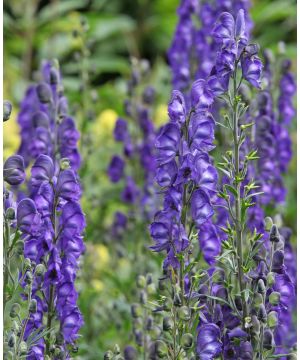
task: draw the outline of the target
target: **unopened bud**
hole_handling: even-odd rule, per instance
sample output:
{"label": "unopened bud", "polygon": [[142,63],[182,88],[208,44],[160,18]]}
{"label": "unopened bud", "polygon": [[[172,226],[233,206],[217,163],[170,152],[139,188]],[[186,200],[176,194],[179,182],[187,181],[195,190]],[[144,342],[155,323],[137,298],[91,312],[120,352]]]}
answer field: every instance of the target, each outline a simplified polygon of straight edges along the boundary
{"label": "unopened bud", "polygon": [[275,281],[275,274],[273,272],[269,272],[267,275],[267,283],[270,288],[272,285],[274,285]]}
{"label": "unopened bud", "polygon": [[112,351],[108,350],[109,351],[105,352],[104,356],[104,360],[109,360],[113,359],[114,355],[113,355]]}
{"label": "unopened bud", "polygon": [[272,292],[269,296],[269,301],[271,305],[275,306],[279,304],[280,302],[281,294],[278,292]]}
{"label": "unopened bud", "polygon": [[32,313],[36,313],[37,311],[37,303],[36,299],[32,299],[29,306],[29,312]]}
{"label": "unopened bud", "polygon": [[19,304],[18,303],[14,303],[11,308],[10,313],[10,317],[13,318],[17,317],[17,316],[20,312],[21,308]]}
{"label": "unopened bud", "polygon": [[35,269],[35,275],[38,276],[43,276],[46,270],[45,266],[42,264],[38,264]]}
{"label": "unopened bud", "polygon": [[264,304],[261,304],[259,307],[258,312],[258,316],[257,314],[258,320],[259,320],[263,323],[266,323],[267,321],[267,315],[266,310]]}
{"label": "unopened bud", "polygon": [[146,279],[147,285],[151,284],[153,282],[152,275],[153,274],[149,273],[146,275]]}
{"label": "unopened bud", "polygon": [[115,355],[119,355],[120,353],[120,348],[118,344],[115,344],[114,347],[113,352]]}
{"label": "unopened bud", "polygon": [[146,278],[142,275],[138,275],[136,282],[138,288],[144,288],[146,285]]}
{"label": "unopened bud", "polygon": [[50,103],[52,98],[52,94],[50,86],[46,83],[41,83],[37,85],[36,89],[38,97],[41,103]]}
{"label": "unopened bud", "polygon": [[53,67],[50,70],[50,83],[54,85],[58,83],[59,78],[59,74],[57,69]]}
{"label": "unopened bud", "polygon": [[258,293],[254,293],[253,304],[255,309],[258,309],[259,307],[263,302],[263,298],[262,294]]}
{"label": "unopened bud", "polygon": [[137,350],[134,347],[130,346],[126,346],[124,350],[124,359],[127,360],[137,360],[138,356]]}
{"label": "unopened bud", "polygon": [[12,105],[8,100],[4,100],[3,103],[3,122],[5,122],[9,120],[12,110]]}
{"label": "unopened bud", "polygon": [[276,328],[278,325],[278,313],[276,311],[272,311],[268,314],[267,319],[268,327],[272,329]]}
{"label": "unopened bud", "polygon": [[65,170],[70,168],[70,160],[67,158],[62,158],[60,161],[60,168],[61,170]]}
{"label": "unopened bud", "polygon": [[9,207],[6,211],[5,215],[8,220],[14,220],[15,218],[15,209],[11,207]]}
{"label": "unopened bud", "polygon": [[159,358],[163,358],[167,356],[168,352],[168,348],[166,344],[166,343],[161,340],[157,340],[155,343],[155,350],[156,354]]}
{"label": "unopened bud", "polygon": [[187,333],[182,336],[181,341],[180,343],[183,348],[186,349],[186,350],[191,348],[193,344],[193,338],[192,334],[188,333]]}
{"label": "unopened bud", "polygon": [[131,309],[131,311],[132,317],[137,318],[141,316],[142,316],[143,310],[142,312],[142,307],[138,304],[132,304]]}
{"label": "unopened bud", "polygon": [[33,280],[33,276],[31,272],[32,271],[27,271],[25,276],[24,279],[25,283],[29,285],[32,284]]}
{"label": "unopened bud", "polygon": [[274,223],[271,228],[269,238],[271,242],[275,242],[276,243],[280,241],[280,235],[278,229],[278,228]]}
{"label": "unopened bud", "polygon": [[156,287],[154,283],[149,283],[151,284],[147,285],[147,291],[149,295],[152,295],[156,293]]}
{"label": "unopened bud", "polygon": [[144,305],[147,303],[147,296],[146,292],[142,290],[140,293],[139,300],[140,298],[140,303]]}
{"label": "unopened bud", "polygon": [[180,319],[185,321],[189,321],[191,317],[191,310],[190,308],[186,306],[182,306],[178,311],[178,314]]}
{"label": "unopened bud", "polygon": [[179,307],[182,305],[181,299],[180,295],[176,292],[174,296],[173,302],[174,306]]}
{"label": "unopened bud", "polygon": [[270,350],[274,347],[274,337],[272,331],[270,329],[266,329],[264,332],[263,341],[263,345],[265,349]]}
{"label": "unopened bud", "polygon": [[8,341],[8,345],[11,349],[12,348],[15,346],[16,342],[16,337],[14,333],[12,333],[9,338]]}
{"label": "unopened bud", "polygon": [[24,270],[30,270],[31,268],[31,260],[29,258],[25,258],[24,263]]}
{"label": "unopened bud", "polygon": [[158,326],[153,326],[151,329],[150,333],[151,337],[155,339],[159,338],[162,332],[161,328]]}
{"label": "unopened bud", "polygon": [[19,346],[20,351],[20,355],[26,355],[27,353],[28,348],[26,343],[25,341],[21,341],[20,345]]}
{"label": "unopened bud", "polygon": [[267,217],[264,219],[264,223],[266,231],[270,231],[273,225],[273,221],[271,217]]}
{"label": "unopened bud", "polygon": [[263,280],[261,279],[259,279],[258,284],[258,291],[260,294],[264,294],[266,291],[265,284]]}
{"label": "unopened bud", "polygon": [[164,331],[168,331],[172,329],[173,327],[173,320],[168,316],[167,316],[163,318],[163,329]]}

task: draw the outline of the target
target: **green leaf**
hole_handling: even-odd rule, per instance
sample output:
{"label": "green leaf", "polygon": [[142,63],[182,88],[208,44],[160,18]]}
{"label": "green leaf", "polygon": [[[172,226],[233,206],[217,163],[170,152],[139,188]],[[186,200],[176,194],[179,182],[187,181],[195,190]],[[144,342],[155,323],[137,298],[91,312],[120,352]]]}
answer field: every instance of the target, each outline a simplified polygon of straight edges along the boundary
{"label": "green leaf", "polygon": [[230,191],[235,197],[238,197],[238,194],[235,188],[232,186],[228,184],[225,184],[224,187]]}

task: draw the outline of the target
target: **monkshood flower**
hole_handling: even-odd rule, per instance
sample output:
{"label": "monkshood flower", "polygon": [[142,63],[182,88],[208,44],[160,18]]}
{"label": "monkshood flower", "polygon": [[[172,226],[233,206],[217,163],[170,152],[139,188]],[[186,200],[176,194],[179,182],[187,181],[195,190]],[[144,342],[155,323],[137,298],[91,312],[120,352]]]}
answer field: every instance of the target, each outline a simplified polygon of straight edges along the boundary
{"label": "monkshood flower", "polygon": [[11,185],[19,185],[24,182],[26,176],[25,173],[25,169],[23,156],[15,155],[10,157],[6,160],[4,164],[3,171],[4,181]]}
{"label": "monkshood flower", "polygon": [[201,326],[198,331],[197,346],[197,354],[201,360],[210,360],[216,358],[222,351],[222,344],[220,340],[221,335],[220,330],[218,326],[212,323],[208,323]]}

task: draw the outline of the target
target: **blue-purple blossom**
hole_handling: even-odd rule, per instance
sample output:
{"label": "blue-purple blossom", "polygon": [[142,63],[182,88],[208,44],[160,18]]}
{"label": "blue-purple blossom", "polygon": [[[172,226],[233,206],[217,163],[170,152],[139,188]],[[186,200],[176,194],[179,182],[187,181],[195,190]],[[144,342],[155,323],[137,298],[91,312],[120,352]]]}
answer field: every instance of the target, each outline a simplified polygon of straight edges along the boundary
{"label": "blue-purple blossom", "polygon": [[114,155],[113,158],[112,158],[107,171],[111,181],[114,182],[114,183],[119,181],[123,176],[124,172],[124,168],[125,164],[123,159],[119,156],[118,155]]}
{"label": "blue-purple blossom", "polygon": [[14,155],[10,157],[4,162],[3,171],[4,181],[5,181],[11,185],[19,185],[24,182],[25,178],[25,171],[24,160],[22,156],[18,155]]}
{"label": "blue-purple blossom", "polygon": [[220,330],[218,326],[212,323],[207,323],[209,324],[204,324],[200,326],[198,330],[197,345],[197,354],[201,360],[212,360],[220,354],[222,350],[222,346],[220,338],[221,336]]}

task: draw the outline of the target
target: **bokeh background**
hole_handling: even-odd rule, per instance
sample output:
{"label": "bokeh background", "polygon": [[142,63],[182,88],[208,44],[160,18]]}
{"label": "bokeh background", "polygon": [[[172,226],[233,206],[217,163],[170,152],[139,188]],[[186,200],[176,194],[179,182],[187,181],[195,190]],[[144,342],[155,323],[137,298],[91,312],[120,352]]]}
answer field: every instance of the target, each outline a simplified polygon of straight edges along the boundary
{"label": "bokeh background", "polygon": [[[124,116],[123,105],[126,94],[126,84],[131,72],[130,57],[149,59],[152,69],[148,83],[155,87],[157,93],[155,101],[153,119],[157,127],[167,120],[167,103],[171,89],[170,82],[171,76],[166,57],[166,51],[170,45],[177,20],[176,11],[178,0],[33,0],[4,0],[4,98],[13,102],[13,115],[11,120],[4,124],[4,157],[11,155],[17,150],[20,141],[16,119],[20,102],[29,83],[35,79],[42,59],[57,58],[61,65],[65,90],[74,116],[82,133],[81,147],[84,159],[81,175],[84,192],[82,202],[88,224],[85,236],[87,249],[82,263],[77,286],[80,292],[80,306],[85,318],[85,325],[81,332],[78,357],[82,359],[99,359],[105,351],[116,343],[122,346],[131,342],[130,303],[135,300],[134,279],[137,273],[147,271],[159,271],[160,257],[141,251],[140,260],[132,267],[132,254],[136,240],[151,244],[145,229],[131,229],[125,246],[109,236],[109,230],[115,209],[123,209],[119,199],[119,191],[123,184],[113,185],[109,181],[105,172],[112,154],[121,151],[113,139],[112,133],[117,116]],[[296,0],[255,0],[251,12],[255,26],[253,36],[262,47],[277,51],[279,41],[285,42],[286,55],[293,60],[293,69],[296,73]],[[286,181],[288,192],[287,204],[282,209],[284,224],[292,228],[296,234],[296,160],[294,155]],[[293,124],[291,133],[296,151],[296,124]]]}

